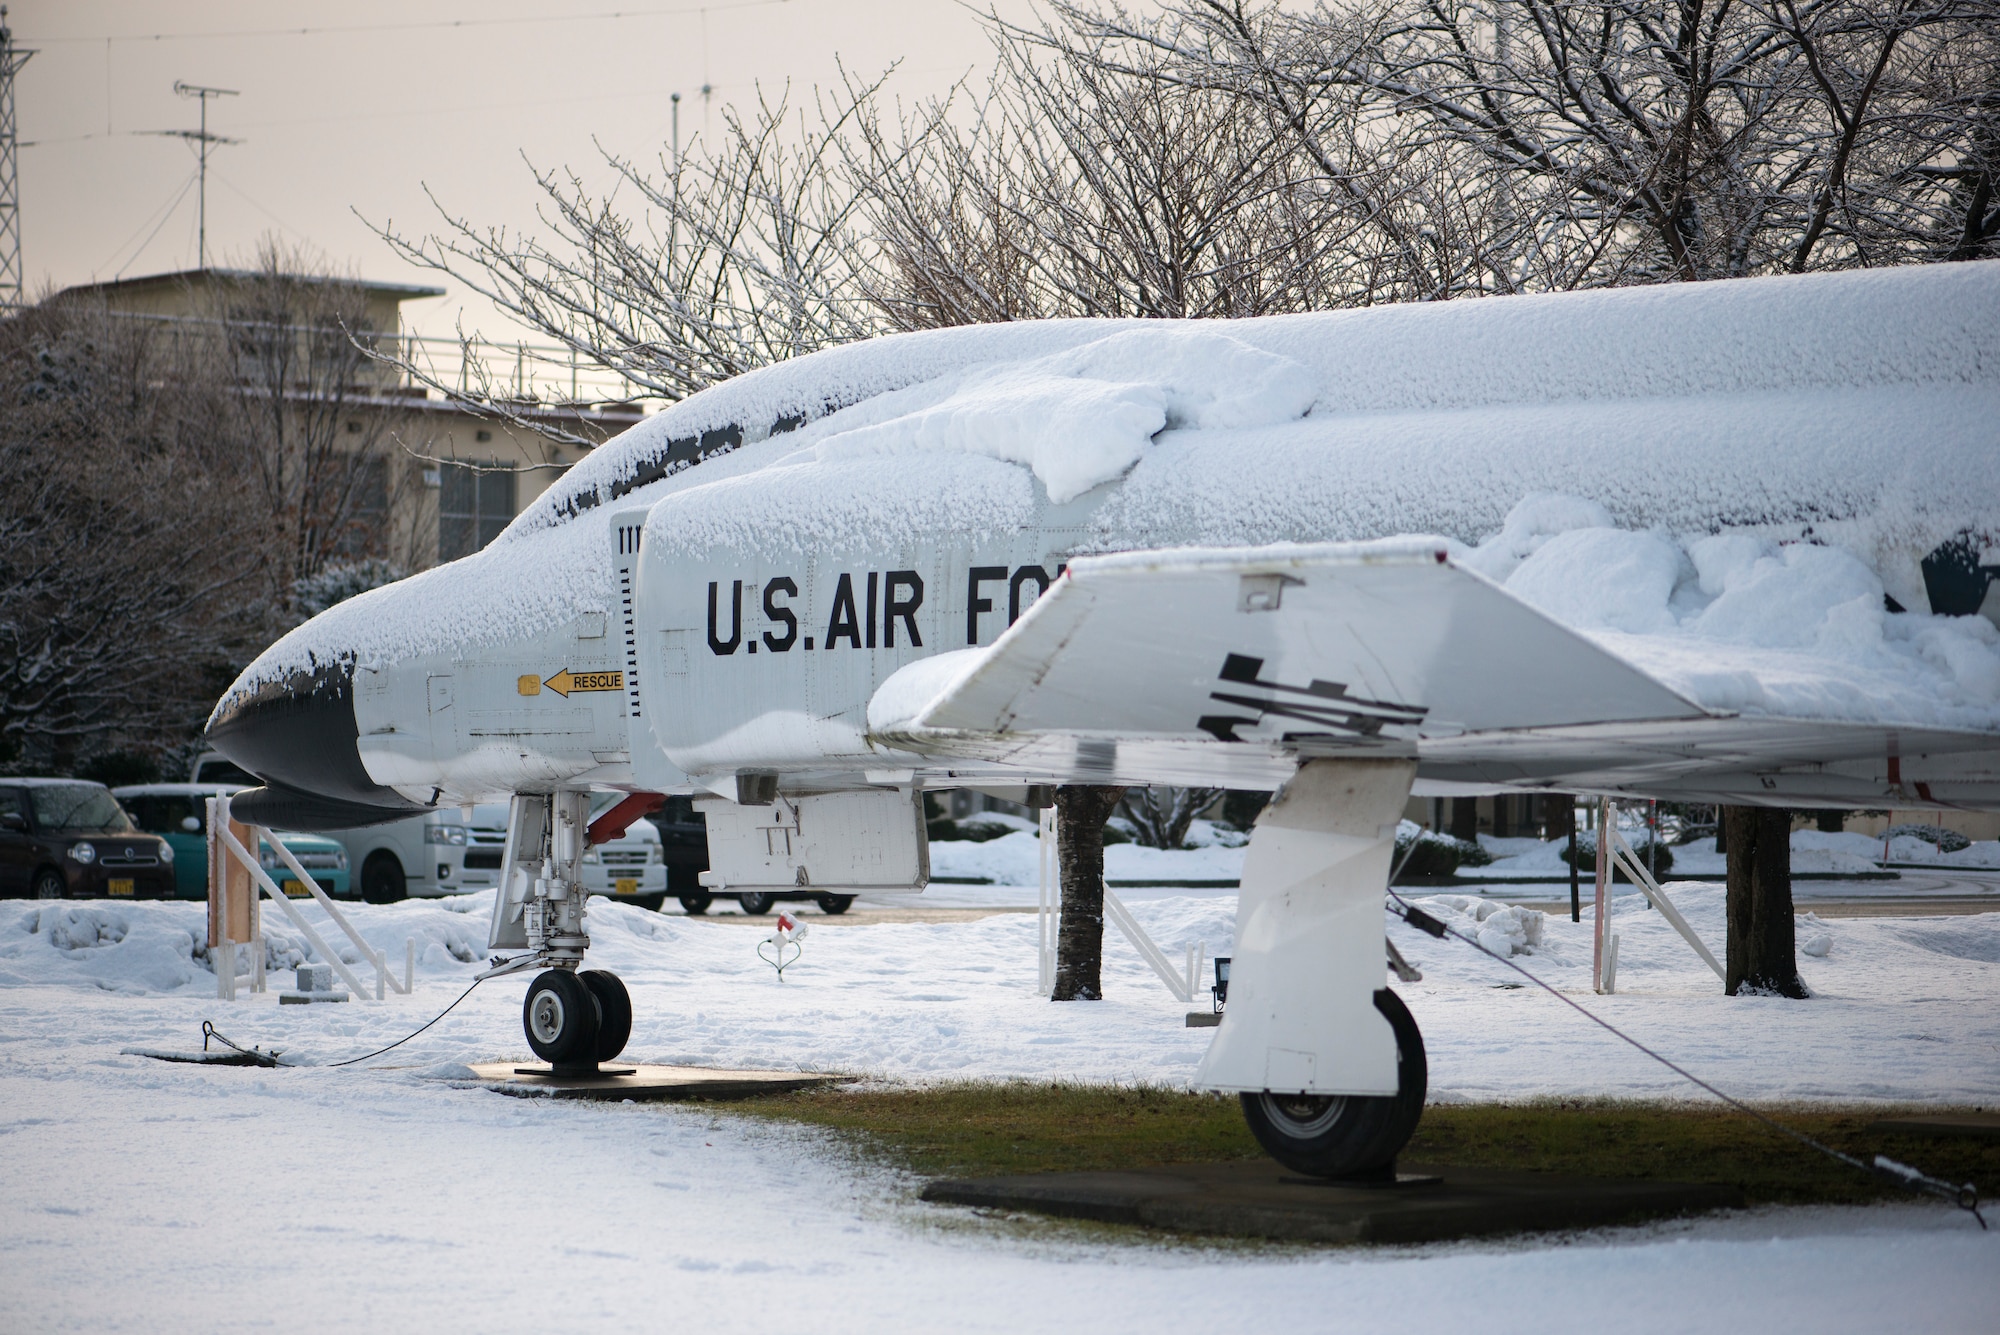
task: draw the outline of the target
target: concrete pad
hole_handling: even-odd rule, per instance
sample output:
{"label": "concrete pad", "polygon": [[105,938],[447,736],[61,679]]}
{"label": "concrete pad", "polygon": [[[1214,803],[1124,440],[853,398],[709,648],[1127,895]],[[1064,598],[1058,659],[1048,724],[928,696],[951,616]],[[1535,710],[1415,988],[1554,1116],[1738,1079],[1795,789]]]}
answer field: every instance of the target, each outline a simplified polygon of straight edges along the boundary
{"label": "concrete pad", "polygon": [[1397,1185],[1359,1186],[1302,1178],[1270,1160],[1252,1160],[1225,1164],[1182,1165],[1130,1171],[1031,1174],[993,1178],[932,1181],[921,1194],[926,1201],[1027,1211],[1106,1222],[1130,1223],[1195,1234],[1318,1242],[1414,1243],[1507,1233],[1601,1226],[1743,1205],[1741,1193],[1733,1187],[1638,1180],[1595,1179],[1499,1170],[1408,1167]]}
{"label": "concrete pad", "polygon": [[1872,1124],[1871,1130],[1884,1133],[1946,1138],[1970,1138],[2000,1141],[2000,1112],[1976,1112],[1913,1115],[1881,1120]]}
{"label": "concrete pad", "polygon": [[516,1096],[588,1099],[607,1101],[706,1100],[734,1100],[844,1082],[852,1077],[763,1070],[721,1070],[709,1068],[612,1063],[595,1073],[556,1073],[546,1066],[498,1062],[473,1064],[470,1069],[493,1091]]}

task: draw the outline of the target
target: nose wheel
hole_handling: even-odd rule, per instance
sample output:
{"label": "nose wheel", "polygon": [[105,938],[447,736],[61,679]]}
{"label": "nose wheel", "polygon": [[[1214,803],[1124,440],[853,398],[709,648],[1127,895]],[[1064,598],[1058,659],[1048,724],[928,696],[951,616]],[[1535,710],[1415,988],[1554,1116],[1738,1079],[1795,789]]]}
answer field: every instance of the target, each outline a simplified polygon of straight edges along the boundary
{"label": "nose wheel", "polygon": [[529,987],[523,1006],[523,1024],[528,1043],[536,1055],[558,1069],[594,1069],[598,1063],[614,1059],[624,1048],[631,1033],[632,1011],[628,990],[614,974],[599,970],[546,969]]}

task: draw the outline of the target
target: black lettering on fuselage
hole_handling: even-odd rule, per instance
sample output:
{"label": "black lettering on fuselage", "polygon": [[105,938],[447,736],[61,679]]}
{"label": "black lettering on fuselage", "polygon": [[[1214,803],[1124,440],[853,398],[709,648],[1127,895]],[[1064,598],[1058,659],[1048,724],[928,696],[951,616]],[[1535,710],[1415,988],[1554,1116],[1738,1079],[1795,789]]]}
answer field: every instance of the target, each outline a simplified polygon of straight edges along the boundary
{"label": "black lettering on fuselage", "polygon": [[870,571],[866,577],[866,647],[873,650],[877,645],[877,632],[879,607],[878,598],[878,572]]}
{"label": "black lettering on fuselage", "polygon": [[[790,608],[777,602],[775,597],[781,593],[788,598],[798,596],[797,584],[789,577],[779,577],[765,585],[763,597],[763,611],[768,621],[784,624],[785,630],[781,637],[766,630],[762,636],[765,647],[772,652],[788,652],[798,637],[798,623],[796,615]],[[805,647],[812,647],[810,639]]]}
{"label": "black lettering on fuselage", "polygon": [[828,626],[824,641],[824,649],[834,649],[837,640],[844,637],[857,649],[863,647],[851,575],[843,572],[838,577]]}
{"label": "black lettering on fuselage", "polygon": [[1035,592],[1028,601],[1032,602],[1049,588],[1051,581],[1047,572],[1041,565],[1025,565],[1015,570],[1009,581],[1009,601],[1008,622],[1010,626],[1019,619],[1022,609],[1021,593],[1024,584],[1032,579],[1036,585]]}
{"label": "black lettering on fuselage", "polygon": [[995,582],[1007,578],[1008,570],[1003,566],[975,566],[969,570],[967,603],[966,640],[968,645],[977,645],[979,641],[978,620],[980,613],[993,611],[993,601],[981,595],[981,585],[986,582]]}
{"label": "black lettering on fuselage", "polygon": [[[922,579],[915,570],[888,571],[884,578],[884,603],[882,625],[884,648],[896,648],[896,620],[902,618],[912,647],[923,647],[915,616],[923,601],[924,588]],[[908,598],[899,597],[898,589],[908,589]]]}
{"label": "black lettering on fuselage", "polygon": [[742,580],[732,581],[731,607],[730,618],[732,627],[730,637],[725,641],[718,637],[718,582],[710,581],[708,587],[708,615],[707,638],[712,652],[720,657],[734,654],[741,640],[741,608]]}

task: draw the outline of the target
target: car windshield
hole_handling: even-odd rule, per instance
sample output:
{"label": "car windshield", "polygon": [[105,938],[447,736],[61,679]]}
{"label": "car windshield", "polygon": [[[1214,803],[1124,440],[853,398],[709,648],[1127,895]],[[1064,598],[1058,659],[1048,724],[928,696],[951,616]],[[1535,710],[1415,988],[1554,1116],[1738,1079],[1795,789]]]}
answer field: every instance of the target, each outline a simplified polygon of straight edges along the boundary
{"label": "car windshield", "polygon": [[261,781],[232,762],[218,758],[204,761],[200,764],[195,781],[199,783],[230,784],[249,786],[257,786]]}
{"label": "car windshield", "polygon": [[198,823],[197,831],[205,825],[205,804],[203,796],[182,794],[139,794],[120,799],[138,829],[153,833],[188,834],[183,822],[192,816]]}
{"label": "car windshield", "polygon": [[132,823],[107,789],[95,783],[37,785],[29,789],[37,827],[41,832],[59,834],[113,834],[134,832]]}

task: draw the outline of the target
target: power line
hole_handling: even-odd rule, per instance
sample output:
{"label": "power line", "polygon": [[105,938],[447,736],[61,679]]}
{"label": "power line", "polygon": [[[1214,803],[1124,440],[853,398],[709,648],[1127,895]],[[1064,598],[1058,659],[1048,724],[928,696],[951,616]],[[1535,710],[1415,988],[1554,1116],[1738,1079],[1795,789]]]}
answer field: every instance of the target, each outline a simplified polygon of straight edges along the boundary
{"label": "power line", "polygon": [[99,36],[53,37],[40,39],[44,44],[67,43],[124,42],[128,43],[266,37],[295,37],[365,33],[463,29],[671,17],[787,4],[791,0],[737,0],[733,3],[691,5],[666,8],[611,10],[578,15],[538,15],[511,17],[490,17],[367,24],[312,26]]}

